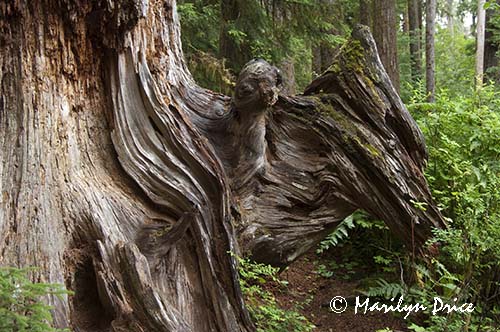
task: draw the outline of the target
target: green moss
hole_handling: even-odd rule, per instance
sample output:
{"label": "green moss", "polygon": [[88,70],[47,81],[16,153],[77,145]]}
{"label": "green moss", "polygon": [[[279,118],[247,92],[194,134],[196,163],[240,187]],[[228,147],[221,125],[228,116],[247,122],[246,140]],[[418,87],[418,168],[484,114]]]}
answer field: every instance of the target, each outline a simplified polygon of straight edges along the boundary
{"label": "green moss", "polygon": [[364,50],[361,45],[361,44],[358,40],[354,40],[350,39],[346,44],[345,48],[343,52],[343,59],[345,67],[356,72],[363,72],[364,66],[365,61]]}
{"label": "green moss", "polygon": [[385,104],[384,103],[379,94],[373,81],[370,76],[366,76],[366,75],[364,76],[365,80],[364,80],[372,95],[375,99],[377,104],[381,105]]}
{"label": "green moss", "polygon": [[369,152],[371,156],[375,158],[380,157],[380,152],[371,144],[367,142],[363,142],[359,136],[352,136],[352,139],[360,146]]}
{"label": "green moss", "polygon": [[372,145],[368,143],[367,143],[363,145],[370,153],[373,157],[380,157],[380,152]]}
{"label": "green moss", "polygon": [[338,60],[334,60],[334,61],[326,71],[329,72],[331,72],[335,74],[339,74],[341,72],[341,68],[339,63]]}
{"label": "green moss", "polygon": [[[347,115],[336,110],[329,99],[328,95],[316,95],[307,97],[313,101],[316,107],[313,109],[305,109],[301,110],[297,109],[298,113],[290,113],[291,116],[295,116],[309,124],[312,124],[310,118],[305,115],[307,113],[313,112],[332,119],[337,127],[341,130],[341,137],[347,148],[351,148],[354,152],[356,144],[369,152],[371,156],[375,158],[382,156],[379,150],[374,146],[365,140],[363,136],[359,133],[358,129],[352,119]],[[304,117],[300,115],[304,114]]]}
{"label": "green moss", "polygon": [[162,237],[168,233],[171,230],[172,226],[173,225],[167,225],[165,226],[160,228],[152,232],[151,235],[154,238],[158,238]]}
{"label": "green moss", "polygon": [[341,47],[336,57],[334,57],[333,62],[330,66],[326,71],[336,74],[340,74],[344,68],[358,72],[363,72],[365,59],[364,53],[364,49],[362,48],[361,43],[357,40],[350,39]]}

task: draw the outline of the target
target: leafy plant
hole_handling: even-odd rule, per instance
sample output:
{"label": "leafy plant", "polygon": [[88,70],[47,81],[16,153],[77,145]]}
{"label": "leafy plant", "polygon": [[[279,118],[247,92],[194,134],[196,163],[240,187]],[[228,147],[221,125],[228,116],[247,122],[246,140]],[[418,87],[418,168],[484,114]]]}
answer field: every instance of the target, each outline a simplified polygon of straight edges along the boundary
{"label": "leafy plant", "polygon": [[359,292],[368,297],[379,297],[387,299],[395,298],[399,296],[404,295],[406,291],[405,285],[401,285],[400,283],[389,282],[382,278],[378,278],[380,279],[375,280],[377,286],[372,286],[367,290]]}
{"label": "leafy plant", "polygon": [[301,307],[297,306],[292,310],[286,310],[281,308],[276,299],[270,291],[266,290],[266,286],[272,283],[282,286],[286,286],[286,283],[280,280],[277,275],[279,269],[268,265],[253,262],[246,258],[236,257],[239,264],[240,284],[245,300],[247,307],[256,326],[258,332],[308,332],[313,330],[315,326],[309,322],[306,318],[297,311]]}
{"label": "leafy plant", "polygon": [[[457,298],[458,303],[473,302],[476,308],[473,313],[456,315],[428,315],[424,328],[421,323],[413,322],[410,328],[415,331],[496,331],[499,323],[500,298],[500,217],[500,97],[498,90],[490,85],[476,92],[472,91],[467,95],[450,98],[447,91],[441,91],[435,104],[425,104],[418,93],[409,108],[417,119],[426,137],[430,156],[426,174],[431,189],[449,224],[449,229],[434,231],[434,238],[429,241],[429,245],[434,247],[435,254],[415,265],[406,264],[407,268],[415,271],[415,283],[411,285],[401,284],[407,299],[432,307],[434,297],[448,299]],[[392,296],[398,285],[381,278],[375,287],[369,288],[366,294]]]}
{"label": "leafy plant", "polygon": [[335,230],[331,233],[322,241],[321,241],[319,246],[316,252],[318,253],[322,253],[332,247],[336,246],[344,239],[348,238],[348,231],[353,229],[355,226],[354,219],[354,215],[350,215],[342,221],[340,223]]}
{"label": "leafy plant", "polygon": [[52,318],[51,311],[52,307],[42,302],[42,297],[49,295],[61,296],[68,293],[61,285],[38,283],[32,283],[27,276],[32,269],[22,269],[1,267],[0,270],[0,332],[45,332],[68,331],[57,329],[51,327]]}

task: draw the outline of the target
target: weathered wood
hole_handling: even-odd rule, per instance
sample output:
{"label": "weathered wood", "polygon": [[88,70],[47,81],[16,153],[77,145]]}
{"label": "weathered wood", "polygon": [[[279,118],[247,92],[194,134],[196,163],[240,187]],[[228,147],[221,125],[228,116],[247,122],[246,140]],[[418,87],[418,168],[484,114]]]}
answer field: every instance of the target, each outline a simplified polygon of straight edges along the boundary
{"label": "weathered wood", "polygon": [[[36,278],[43,281],[63,283],[77,294],[60,300],[53,298],[55,325],[81,331],[248,331],[254,330],[242,301],[235,261],[229,253],[251,252],[256,259],[284,266],[309,249],[356,208],[363,208],[386,221],[394,232],[418,248],[429,235],[431,226],[445,226],[434,205],[422,174],[426,156],[422,135],[397,95],[379,61],[371,35],[363,28],[357,29],[351,42],[342,48],[330,70],[311,84],[304,96],[279,96],[280,73],[264,61],[252,61],[241,72],[233,99],[196,86],[183,63],[175,1],[94,2],[49,0],[28,2],[0,2],[0,189],[0,265],[40,266]],[[428,203],[426,212],[416,208],[411,201]]]}
{"label": "weathered wood", "polygon": [[[405,240],[409,247],[419,248],[431,234],[431,227],[444,227],[441,215],[434,205],[423,174],[427,156],[423,136],[398,96],[377,55],[375,44],[366,27],[358,27],[349,43],[343,47],[329,70],[309,85],[305,93],[309,96],[280,97],[276,104],[270,102],[259,112],[252,106],[254,117],[241,117],[242,111],[235,102],[227,116],[220,119],[219,131],[210,133],[213,145],[222,160],[238,160],[236,172],[230,165],[225,171],[233,178],[232,188],[238,198],[242,220],[238,227],[240,242],[256,259],[281,266],[286,265],[313,246],[344,218],[358,208],[364,209],[387,222],[390,228]],[[268,85],[275,80],[275,69],[262,61],[258,61],[258,68],[251,71],[261,73],[254,78],[265,91],[272,91]],[[247,122],[248,128],[240,124],[234,132],[232,122]],[[248,75],[244,69],[235,91]],[[425,212],[415,206],[420,202],[427,206]],[[221,144],[219,137],[229,138],[229,144]],[[236,156],[246,155],[243,166]],[[251,62],[245,69],[255,67]]]}

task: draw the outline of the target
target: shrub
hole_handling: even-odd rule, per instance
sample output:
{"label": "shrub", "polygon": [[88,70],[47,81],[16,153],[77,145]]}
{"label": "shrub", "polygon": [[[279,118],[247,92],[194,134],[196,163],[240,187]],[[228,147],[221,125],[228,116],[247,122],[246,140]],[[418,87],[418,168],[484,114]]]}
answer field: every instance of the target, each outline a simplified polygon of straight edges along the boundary
{"label": "shrub", "polygon": [[268,265],[256,263],[248,259],[237,257],[239,264],[240,284],[245,300],[247,308],[257,329],[257,332],[308,332],[313,330],[315,326],[308,321],[305,317],[295,310],[285,310],[280,307],[272,293],[263,287],[267,284],[274,283],[282,286],[286,286],[285,282],[280,280],[277,275],[279,269]]}
{"label": "shrub", "polygon": [[63,287],[59,285],[40,283],[32,283],[27,276],[32,269],[19,269],[2,267],[0,270],[0,332],[47,332],[66,331],[51,327],[52,320],[51,311],[52,307],[43,303],[41,298],[47,295],[53,295],[60,296],[68,293]]}

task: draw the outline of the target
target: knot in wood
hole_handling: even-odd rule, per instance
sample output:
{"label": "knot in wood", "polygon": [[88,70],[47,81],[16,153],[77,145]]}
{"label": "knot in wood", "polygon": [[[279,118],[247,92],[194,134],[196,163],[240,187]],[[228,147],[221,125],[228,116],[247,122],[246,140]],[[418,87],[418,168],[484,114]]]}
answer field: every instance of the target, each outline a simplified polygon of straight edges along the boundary
{"label": "knot in wood", "polygon": [[246,64],[240,73],[237,81],[233,98],[233,102],[236,109],[241,110],[259,112],[275,104],[278,98],[279,88],[282,82],[280,71],[275,67],[271,65],[264,60],[260,59],[254,59]]}

